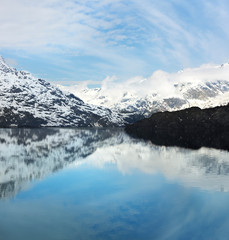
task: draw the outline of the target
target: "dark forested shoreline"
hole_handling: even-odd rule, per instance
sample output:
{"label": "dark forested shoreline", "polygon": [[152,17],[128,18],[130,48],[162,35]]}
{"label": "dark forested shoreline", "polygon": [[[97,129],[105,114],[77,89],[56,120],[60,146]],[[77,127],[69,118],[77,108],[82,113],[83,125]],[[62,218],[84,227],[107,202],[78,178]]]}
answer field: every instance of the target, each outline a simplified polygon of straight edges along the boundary
{"label": "dark forested shoreline", "polygon": [[222,106],[213,108],[203,109],[196,107],[186,109],[172,112],[159,112],[154,114],[149,118],[141,120],[131,125],[127,125],[125,129],[127,133],[135,137],[151,140],[154,144],[170,146],[178,146],[197,149],[203,146],[229,150],[229,104],[226,106]]}

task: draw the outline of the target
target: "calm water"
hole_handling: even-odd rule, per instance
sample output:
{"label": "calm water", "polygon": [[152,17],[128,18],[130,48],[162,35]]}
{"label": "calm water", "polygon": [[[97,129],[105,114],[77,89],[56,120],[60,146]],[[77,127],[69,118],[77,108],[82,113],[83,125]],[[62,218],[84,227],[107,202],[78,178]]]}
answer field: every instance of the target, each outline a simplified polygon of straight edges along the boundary
{"label": "calm water", "polygon": [[0,240],[7,240],[70,240],[99,239],[103,240],[116,239],[120,240],[185,239],[209,239],[229,239],[229,152],[203,148],[196,151],[172,147],[155,146],[151,143],[129,138],[121,129],[0,129]]}

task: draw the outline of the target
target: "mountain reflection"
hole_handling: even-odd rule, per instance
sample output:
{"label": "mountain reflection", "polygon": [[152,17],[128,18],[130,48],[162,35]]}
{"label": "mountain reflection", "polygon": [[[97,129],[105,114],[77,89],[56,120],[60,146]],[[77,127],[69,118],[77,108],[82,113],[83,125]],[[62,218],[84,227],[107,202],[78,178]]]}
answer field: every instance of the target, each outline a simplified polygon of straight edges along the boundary
{"label": "mountain reflection", "polygon": [[86,157],[94,152],[98,147],[102,147],[106,140],[115,135],[117,140],[119,135],[120,130],[104,129],[68,129],[43,128],[39,129],[0,129],[0,198],[14,196],[19,191],[26,187],[29,182],[36,179],[41,179],[49,174],[65,167],[72,162],[76,162]]}
{"label": "mountain reflection", "polygon": [[79,164],[89,164],[95,167],[104,167],[108,164],[113,164],[124,174],[128,174],[136,169],[147,174],[161,173],[170,181],[177,181],[182,184],[187,186],[210,190],[225,191],[229,191],[229,163],[228,152],[212,149],[202,148],[198,150],[191,150],[174,147],[153,146],[150,142],[145,142],[128,137],[121,129],[70,129],[47,128],[43,129],[0,129],[0,198],[5,198],[14,196],[21,190],[25,189],[32,180],[41,179],[54,172],[68,166],[77,168]]}

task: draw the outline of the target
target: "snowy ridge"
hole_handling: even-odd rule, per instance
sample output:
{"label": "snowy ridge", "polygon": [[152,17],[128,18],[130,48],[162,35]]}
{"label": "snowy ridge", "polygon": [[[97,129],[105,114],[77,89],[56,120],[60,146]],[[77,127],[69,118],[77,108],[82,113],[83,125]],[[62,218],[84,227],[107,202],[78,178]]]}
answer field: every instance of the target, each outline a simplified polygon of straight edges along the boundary
{"label": "snowy ridge", "polygon": [[41,79],[37,79],[28,72],[24,71],[18,71],[8,65],[0,55],[0,127],[38,127],[42,126],[81,127],[122,126],[128,123],[132,123],[142,118],[149,117],[152,113],[160,111],[173,111],[195,106],[202,108],[214,107],[221,105],[226,105],[229,101],[229,64],[217,65],[204,65],[199,68],[191,69],[186,69],[172,74],[161,71],[157,71],[148,78],[135,77],[119,84],[111,78],[106,78],[102,83],[101,88],[97,88],[91,89],[84,86],[55,86]]}
{"label": "snowy ridge", "polygon": [[70,92],[78,96],[86,102],[100,106],[107,107],[122,114],[124,118],[140,118],[150,116],[152,113],[160,111],[173,111],[195,106],[202,108],[215,107],[215,106],[226,105],[229,101],[229,64],[225,64],[221,65],[204,65],[199,68],[193,69],[186,69],[173,74],[171,74],[161,71],[157,71],[150,77],[146,79],[139,77],[134,78],[122,83],[116,83],[111,79],[108,78],[103,81],[100,88],[91,89],[87,87],[79,85],[71,86],[58,86],[63,90]]}
{"label": "snowy ridge", "polygon": [[44,80],[35,78],[29,73],[25,71],[18,71],[8,66],[2,57],[0,57],[0,125],[4,127],[15,126],[65,126],[76,126],[80,127],[91,126],[118,126],[123,125],[123,120],[116,112],[112,112],[108,109],[103,107],[99,107],[85,103],[77,97],[69,93],[65,93],[57,87],[49,83]]}

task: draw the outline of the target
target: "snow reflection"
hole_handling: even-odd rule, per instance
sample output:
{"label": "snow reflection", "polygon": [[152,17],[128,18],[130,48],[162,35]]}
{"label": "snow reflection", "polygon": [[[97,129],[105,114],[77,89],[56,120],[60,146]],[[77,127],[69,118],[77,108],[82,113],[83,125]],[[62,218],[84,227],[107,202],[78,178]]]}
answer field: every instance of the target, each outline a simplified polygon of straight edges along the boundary
{"label": "snow reflection", "polygon": [[124,174],[132,174],[135,170],[140,171],[146,174],[152,174],[159,173],[163,174],[168,181],[175,181],[188,187],[196,187],[207,190],[222,191],[229,191],[229,155],[227,151],[204,148],[197,150],[192,150],[175,147],[156,146],[148,142],[133,139],[126,135],[122,129],[67,129],[49,128],[47,129],[0,129],[0,198],[10,197],[14,196],[20,191],[27,188],[32,180],[42,179],[54,172],[67,167],[74,168],[85,164],[98,168],[105,168],[111,164]]}

